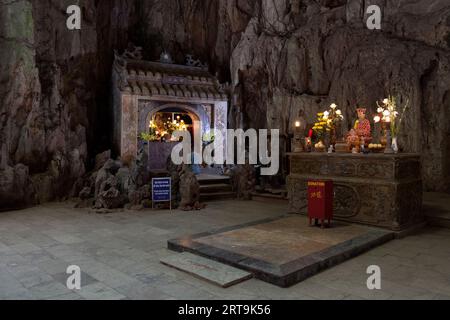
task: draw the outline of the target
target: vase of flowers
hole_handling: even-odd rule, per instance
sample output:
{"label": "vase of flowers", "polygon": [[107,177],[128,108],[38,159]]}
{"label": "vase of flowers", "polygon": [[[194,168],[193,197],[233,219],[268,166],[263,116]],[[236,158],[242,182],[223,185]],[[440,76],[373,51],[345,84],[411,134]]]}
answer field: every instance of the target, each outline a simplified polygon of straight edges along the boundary
{"label": "vase of flowers", "polygon": [[326,111],[317,114],[317,121],[314,125],[313,130],[318,141],[316,144],[316,149],[319,149],[319,151],[326,151],[327,147],[331,146],[335,147],[335,145],[340,139],[341,132],[340,131],[340,124],[344,118],[341,110],[336,107],[338,106],[334,103],[330,105],[330,109]]}
{"label": "vase of flowers", "polygon": [[398,136],[403,122],[404,116],[409,106],[409,100],[408,100],[402,110],[400,114],[398,110],[397,100],[394,96],[390,96],[383,100],[382,104],[377,102],[378,108],[378,115],[374,119],[375,122],[382,122],[388,129],[385,130],[386,142],[386,153],[399,153]]}

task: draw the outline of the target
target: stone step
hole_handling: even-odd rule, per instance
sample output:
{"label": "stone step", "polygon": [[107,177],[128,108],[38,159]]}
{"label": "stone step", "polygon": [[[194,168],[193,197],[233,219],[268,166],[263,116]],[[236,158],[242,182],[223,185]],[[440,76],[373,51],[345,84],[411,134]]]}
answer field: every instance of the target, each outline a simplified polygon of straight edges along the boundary
{"label": "stone step", "polygon": [[202,180],[198,180],[198,181],[201,186],[206,185],[223,184],[230,184],[231,182],[229,178],[227,179],[220,179]]}
{"label": "stone step", "polygon": [[288,200],[287,196],[278,194],[265,193],[253,192],[252,194],[252,198],[255,200],[260,199],[264,199],[277,200],[284,201]]}
{"label": "stone step", "polygon": [[228,176],[210,175],[206,175],[202,174],[197,176],[197,179],[200,185],[205,185],[224,184],[230,184],[230,179]]}
{"label": "stone step", "polygon": [[428,225],[436,227],[449,228],[450,230],[450,213],[446,214],[448,215],[436,216],[427,216],[427,219]]}
{"label": "stone step", "polygon": [[216,193],[211,193],[201,194],[200,197],[200,201],[205,201],[203,202],[211,201],[224,200],[228,199],[232,199],[236,198],[236,194],[233,192],[214,192]]}
{"label": "stone step", "polygon": [[202,257],[186,252],[167,257],[160,260],[160,262],[165,265],[187,273],[194,276],[219,286],[223,288],[227,288],[252,278],[252,274],[248,272]]}
{"label": "stone step", "polygon": [[232,188],[230,184],[226,184],[222,183],[223,184],[215,184],[201,185],[200,188],[200,193],[202,194],[206,194],[222,192],[232,192]]}

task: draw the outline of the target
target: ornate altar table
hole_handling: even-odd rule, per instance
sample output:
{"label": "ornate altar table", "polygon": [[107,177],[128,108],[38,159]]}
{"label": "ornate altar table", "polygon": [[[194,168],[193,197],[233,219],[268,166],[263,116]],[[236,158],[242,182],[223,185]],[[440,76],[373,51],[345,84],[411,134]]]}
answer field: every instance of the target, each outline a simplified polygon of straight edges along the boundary
{"label": "ornate altar table", "polygon": [[419,154],[397,154],[393,155],[377,154],[365,155],[361,154],[289,153],[291,171],[288,179],[289,201],[289,212],[307,214],[307,181],[312,180],[333,180],[335,189],[334,214],[337,219],[352,222],[386,228],[397,231],[402,230],[423,221],[422,204],[421,160]]}

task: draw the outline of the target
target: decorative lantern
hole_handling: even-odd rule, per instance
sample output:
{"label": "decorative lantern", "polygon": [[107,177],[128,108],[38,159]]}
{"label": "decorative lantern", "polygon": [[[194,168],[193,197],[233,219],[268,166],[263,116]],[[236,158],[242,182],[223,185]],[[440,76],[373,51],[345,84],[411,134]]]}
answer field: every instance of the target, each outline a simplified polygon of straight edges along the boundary
{"label": "decorative lantern", "polygon": [[299,117],[299,118],[295,120],[294,129],[294,135],[292,149],[294,153],[298,153],[303,152],[305,151],[304,140],[305,131],[306,127],[306,121],[301,117]]}

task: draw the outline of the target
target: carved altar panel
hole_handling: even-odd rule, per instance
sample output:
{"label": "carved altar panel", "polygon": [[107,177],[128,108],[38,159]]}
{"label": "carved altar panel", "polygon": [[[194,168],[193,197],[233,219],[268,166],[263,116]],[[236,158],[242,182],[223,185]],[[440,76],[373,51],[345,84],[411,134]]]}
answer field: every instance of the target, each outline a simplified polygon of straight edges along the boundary
{"label": "carved altar panel", "polygon": [[296,174],[327,174],[323,171],[322,167],[326,167],[326,163],[322,160],[318,160],[302,159],[302,161],[291,161],[291,173]]}
{"label": "carved altar panel", "polygon": [[291,173],[288,178],[289,210],[293,213],[307,214],[307,184],[308,180],[325,179],[331,179],[334,183],[334,209],[335,217],[342,220],[370,225],[396,230],[401,230],[416,223],[423,221],[422,206],[422,189],[420,156],[416,155],[360,155],[338,154],[290,153]]}

